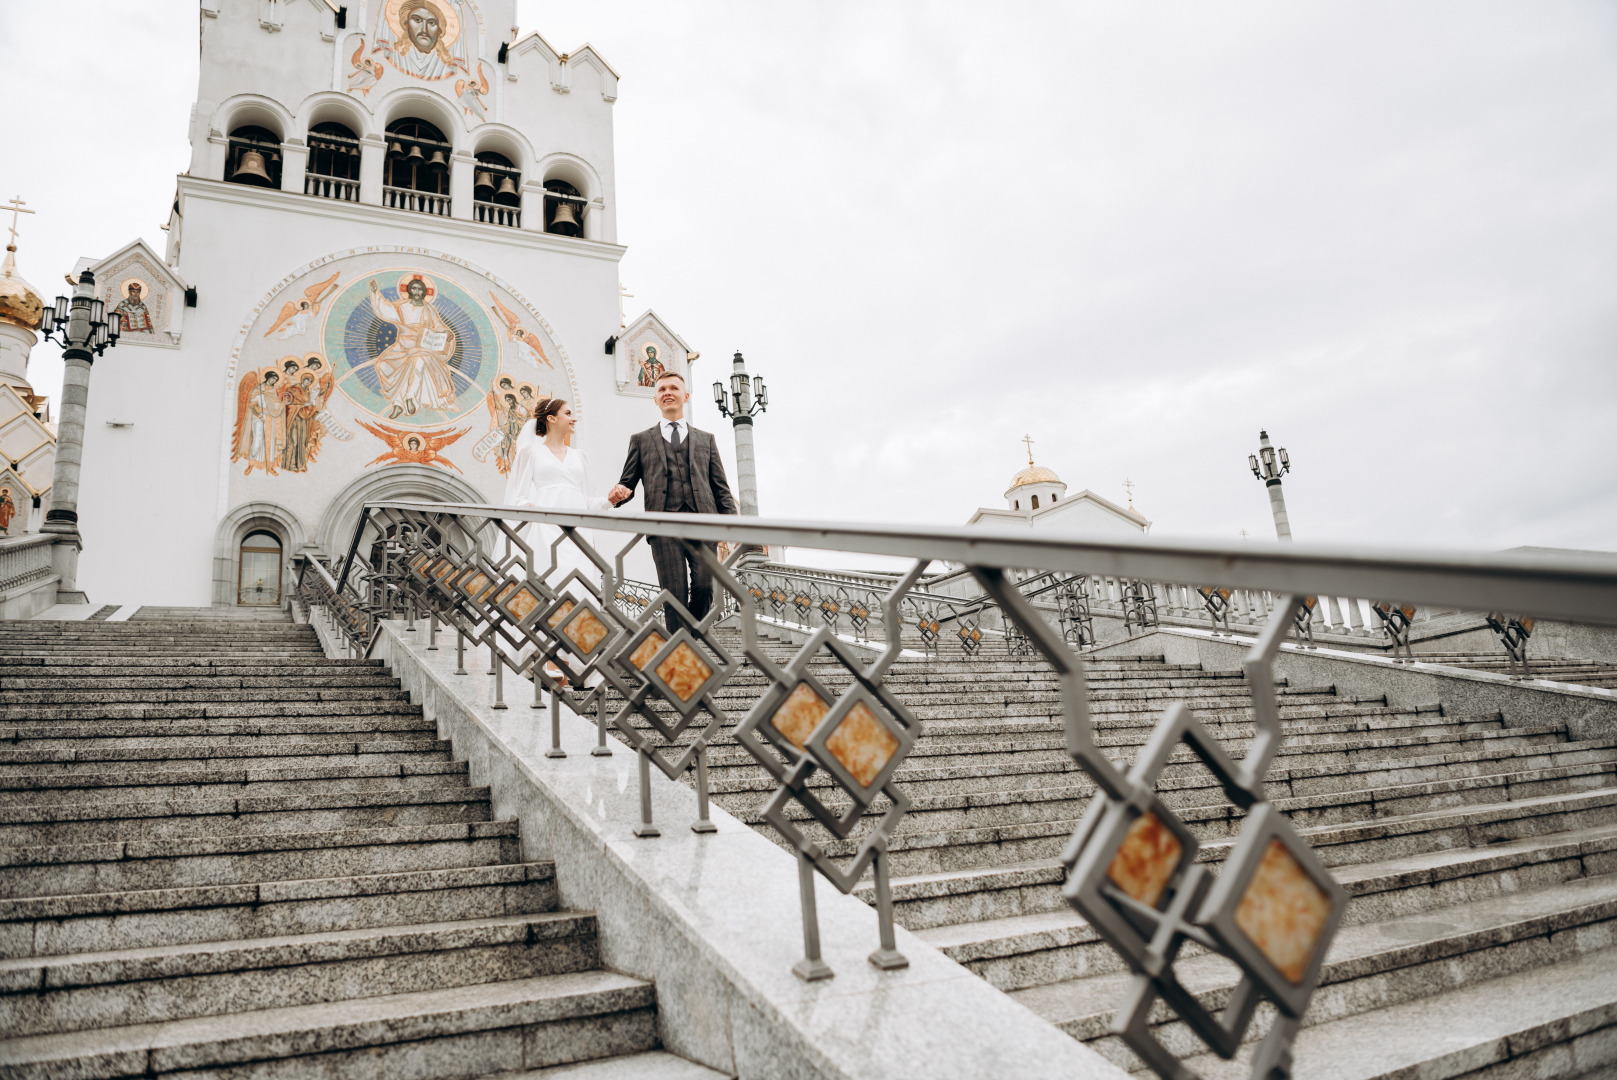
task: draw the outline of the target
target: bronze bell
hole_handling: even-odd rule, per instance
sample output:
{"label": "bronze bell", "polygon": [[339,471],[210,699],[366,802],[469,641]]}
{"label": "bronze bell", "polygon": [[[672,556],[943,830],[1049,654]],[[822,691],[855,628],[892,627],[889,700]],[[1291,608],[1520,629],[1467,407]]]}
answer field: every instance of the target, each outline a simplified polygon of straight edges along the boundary
{"label": "bronze bell", "polygon": [[505,175],[501,180],[497,192],[498,195],[505,196],[516,196],[516,188],[511,176]]}
{"label": "bronze bell", "polygon": [[404,152],[402,146],[398,141],[394,141],[389,146],[388,151],[388,155],[394,157],[402,156]]}
{"label": "bronze bell", "polygon": [[567,201],[558,201],[552,221],[550,231],[570,236],[577,236],[581,233],[578,216],[572,203]]}
{"label": "bronze bell", "polygon": [[422,161],[424,156],[419,145],[412,145],[406,157],[409,161],[418,163]]}
{"label": "bronze bell", "polygon": [[247,149],[242,153],[237,167],[230,177],[230,182],[256,184],[266,186],[273,186],[273,182],[265,167],[264,155],[256,149]]}
{"label": "bronze bell", "polygon": [[435,150],[427,163],[429,168],[447,168],[447,161],[442,150]]}
{"label": "bronze bell", "polygon": [[485,198],[492,193],[494,185],[491,173],[485,170],[479,170],[475,173],[474,186],[474,194]]}

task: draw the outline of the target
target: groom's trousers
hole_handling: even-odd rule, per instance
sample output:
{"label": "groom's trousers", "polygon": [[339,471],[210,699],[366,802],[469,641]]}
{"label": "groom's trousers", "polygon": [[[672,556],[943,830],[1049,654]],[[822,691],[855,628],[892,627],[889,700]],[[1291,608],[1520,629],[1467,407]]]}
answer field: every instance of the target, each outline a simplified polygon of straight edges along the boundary
{"label": "groom's trousers", "polygon": [[[659,584],[684,605],[696,619],[701,620],[711,609],[713,594],[711,574],[705,565],[690,555],[680,540],[663,537],[649,537]],[[673,610],[666,613],[670,632],[676,632],[684,622]],[[703,547],[715,552],[716,545],[704,542]]]}

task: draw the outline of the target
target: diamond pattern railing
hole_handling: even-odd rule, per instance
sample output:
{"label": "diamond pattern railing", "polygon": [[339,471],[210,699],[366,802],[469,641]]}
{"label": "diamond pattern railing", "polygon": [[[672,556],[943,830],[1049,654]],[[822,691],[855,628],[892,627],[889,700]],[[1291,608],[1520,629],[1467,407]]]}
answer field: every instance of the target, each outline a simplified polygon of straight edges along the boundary
{"label": "diamond pattern railing", "polygon": [[[701,515],[559,513],[486,506],[397,503],[367,505],[338,573],[311,559],[299,572],[298,597],[357,655],[369,649],[384,618],[427,619],[430,649],[443,625],[456,632],[457,674],[466,674],[466,647],[488,649],[498,709],[506,670],[533,679],[536,709],[549,698],[553,756],[561,756],[559,708],[596,717],[598,754],[609,754],[608,724],[637,755],[641,819],[633,834],[652,839],[651,766],[673,779],[695,770],[699,834],[715,830],[708,816],[707,749],[729,719],[715,697],[745,663],[764,675],[765,686],[735,727],[737,741],[775,780],[761,815],[793,848],[800,872],[804,956],[793,969],[805,981],[833,977],[821,956],[815,901],[816,876],[847,894],[869,873],[874,875],[879,943],[869,961],[883,971],[907,965],[895,942],[886,844],[911,804],[899,780],[922,725],[886,685],[885,675],[910,641],[936,656],[951,637],[968,658],[987,644],[1057,672],[1068,752],[1099,788],[1061,857],[1068,869],[1063,894],[1135,974],[1114,1018],[1114,1031],[1162,1077],[1184,1080],[1192,1075],[1149,1031],[1158,1003],[1174,1011],[1214,1052],[1232,1058],[1265,1001],[1276,1013],[1253,1058],[1253,1077],[1289,1077],[1290,1051],[1348,897],[1313,850],[1265,796],[1265,776],[1283,740],[1273,664],[1289,634],[1308,640],[1317,603],[1341,595],[1405,597],[1377,608],[1396,640],[1405,636],[1415,602],[1601,623],[1617,622],[1617,560],[1368,554],[1286,545],[1220,546],[1043,538],[1019,532],[818,525]],[[1197,593],[1219,622],[1242,594],[1274,597],[1244,665],[1253,699],[1255,735],[1243,759],[1232,759],[1184,701],[1171,705],[1127,772],[1101,752],[1091,718],[1084,653],[1093,641],[1090,580],[1121,582],[1129,619],[1148,626],[1163,595],[1150,581],[1215,581]],[[1245,815],[1233,851],[1219,866],[1197,861],[1198,839],[1156,792],[1159,774],[1181,744],[1206,766]],[[700,621],[668,592],[625,578],[624,558],[651,532],[677,539],[712,573],[719,602]],[[912,569],[884,588],[872,581],[749,567],[742,559],[759,545],[786,545],[909,557]],[[1187,942],[1238,964],[1243,978],[1223,1008],[1211,1012],[1177,979],[1175,961]],[[963,565],[984,593],[968,604],[917,588],[929,566],[944,560]],[[785,618],[818,623],[788,663],[777,663],[761,644],[764,630]],[[585,528],[629,537],[609,558],[584,537]],[[841,693],[812,672],[827,657],[849,676]],[[858,841],[851,862],[830,859],[821,836]],[[738,655],[714,631],[730,620],[742,631]],[[1052,591],[1057,608],[1036,607],[1031,597]],[[722,561],[714,543],[733,545]]]}

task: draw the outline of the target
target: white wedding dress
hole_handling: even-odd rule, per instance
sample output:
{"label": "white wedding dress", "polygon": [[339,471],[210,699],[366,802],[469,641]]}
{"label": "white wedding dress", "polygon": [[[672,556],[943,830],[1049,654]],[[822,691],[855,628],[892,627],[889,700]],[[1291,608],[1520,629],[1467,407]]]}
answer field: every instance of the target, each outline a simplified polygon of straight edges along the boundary
{"label": "white wedding dress", "polygon": [[[535,431],[533,423],[528,422],[516,441],[504,501],[505,505],[554,510],[598,511],[611,508],[607,498],[590,496],[589,466],[585,454],[576,448],[568,447],[564,458],[558,458]],[[601,572],[572,541],[564,541],[556,550],[557,570],[546,579],[556,587],[570,570],[577,570],[599,591]],[[521,530],[522,539],[533,548],[536,572],[542,573],[550,564],[550,546],[562,532],[557,526],[532,522]],[[610,559],[586,530],[578,530],[577,535],[604,557]]]}

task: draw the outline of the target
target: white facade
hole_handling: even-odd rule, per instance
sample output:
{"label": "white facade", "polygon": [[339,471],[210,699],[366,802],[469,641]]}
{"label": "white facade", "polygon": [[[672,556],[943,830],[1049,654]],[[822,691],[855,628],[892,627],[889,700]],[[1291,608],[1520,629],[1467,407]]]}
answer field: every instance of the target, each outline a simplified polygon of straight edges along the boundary
{"label": "white facade", "polygon": [[[628,434],[655,421],[655,412],[603,345],[620,332],[612,123],[618,76],[589,46],[561,56],[535,33],[513,42],[514,0],[374,0],[346,7],[345,27],[326,0],[203,1],[200,85],[191,123],[192,167],[179,181],[163,258],[137,244],[90,263],[109,307],[139,298],[118,345],[95,362],[90,390],[80,505],[80,585],[97,603],[235,604],[241,547],[248,534],[268,531],[283,547],[283,562],[305,550],[344,551],[360,506],[370,499],[415,497],[500,502],[511,419],[541,396],[560,395],[572,401],[600,495],[614,481]],[[433,212],[395,207],[405,195],[383,183],[395,122],[423,119],[447,142],[447,196],[419,201]],[[279,188],[227,182],[233,133],[251,125],[278,138]],[[310,128],[339,122],[358,139],[357,184],[310,175]],[[496,207],[474,189],[479,152],[502,154],[519,173],[520,206]],[[545,180],[564,180],[581,196],[582,237],[545,232]],[[663,336],[680,345],[665,366],[684,373],[693,354],[658,320]]]}

